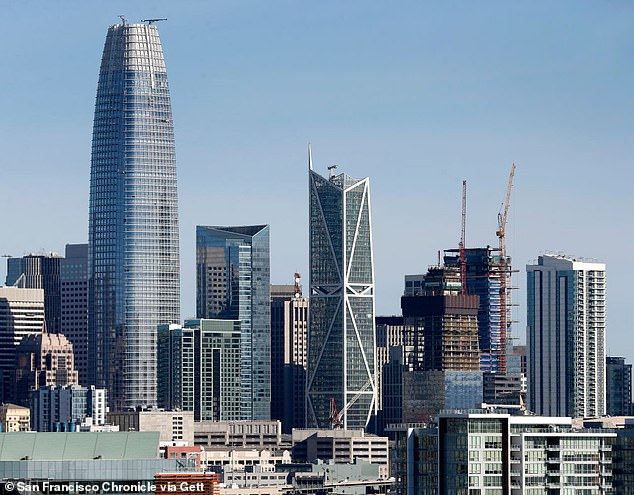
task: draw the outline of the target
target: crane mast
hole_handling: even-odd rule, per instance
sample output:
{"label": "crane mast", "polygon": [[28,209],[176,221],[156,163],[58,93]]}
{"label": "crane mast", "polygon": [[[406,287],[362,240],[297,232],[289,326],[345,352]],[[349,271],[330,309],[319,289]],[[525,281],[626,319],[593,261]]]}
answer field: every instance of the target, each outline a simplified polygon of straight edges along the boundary
{"label": "crane mast", "polygon": [[498,229],[496,233],[499,240],[500,264],[500,342],[501,349],[499,351],[498,372],[502,373],[506,373],[506,347],[508,327],[508,294],[509,286],[510,266],[506,251],[506,245],[505,232],[507,221],[515,170],[515,165],[513,162],[509,175],[506,192],[505,202],[503,206],[502,212],[498,213]]}
{"label": "crane mast", "polygon": [[460,266],[461,282],[461,294],[466,294],[466,286],[467,282],[466,265],[465,244],[466,222],[466,207],[467,181],[463,179],[462,188],[462,201],[461,234],[459,245]]}

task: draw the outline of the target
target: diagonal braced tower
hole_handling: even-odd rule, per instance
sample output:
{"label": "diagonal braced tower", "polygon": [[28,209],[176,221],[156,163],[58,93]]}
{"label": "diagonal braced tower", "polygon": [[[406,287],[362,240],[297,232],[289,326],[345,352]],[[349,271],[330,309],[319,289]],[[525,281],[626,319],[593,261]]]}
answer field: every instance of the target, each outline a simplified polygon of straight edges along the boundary
{"label": "diagonal braced tower", "polygon": [[[355,179],[344,174],[334,175],[334,167],[329,168],[329,178],[324,178],[312,170],[312,159],[309,147],[310,245],[310,299],[311,309],[309,313],[307,384],[307,426],[326,428],[338,424],[346,428],[366,428],[376,413],[377,399],[376,365],[375,361],[374,280],[371,229],[369,178]],[[337,417],[333,417],[329,408],[333,398],[338,408]]]}

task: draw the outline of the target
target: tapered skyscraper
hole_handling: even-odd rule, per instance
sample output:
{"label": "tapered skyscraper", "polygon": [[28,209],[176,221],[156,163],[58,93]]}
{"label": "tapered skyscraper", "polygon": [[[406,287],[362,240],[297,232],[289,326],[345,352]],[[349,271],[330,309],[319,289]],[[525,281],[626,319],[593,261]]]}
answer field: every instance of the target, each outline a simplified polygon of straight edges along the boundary
{"label": "tapered skyscraper", "polygon": [[307,371],[307,426],[331,427],[331,404],[333,398],[340,414],[332,422],[347,428],[365,428],[377,410],[377,392],[375,350],[376,344],[374,314],[374,277],[371,232],[369,179],[354,179],[344,174],[336,175],[331,172],[330,177],[324,178],[312,170],[312,160],[309,154],[310,238],[310,300]]}
{"label": "tapered skyscraper", "polygon": [[179,250],[175,151],[170,97],[163,55],[156,24],[128,24],[125,20],[120,24],[111,26],[108,31],[102,59],[97,92],[93,131],[89,215],[89,360],[92,372],[91,383],[108,388],[111,407],[115,409],[156,405],[156,365],[157,325],[179,322]]}

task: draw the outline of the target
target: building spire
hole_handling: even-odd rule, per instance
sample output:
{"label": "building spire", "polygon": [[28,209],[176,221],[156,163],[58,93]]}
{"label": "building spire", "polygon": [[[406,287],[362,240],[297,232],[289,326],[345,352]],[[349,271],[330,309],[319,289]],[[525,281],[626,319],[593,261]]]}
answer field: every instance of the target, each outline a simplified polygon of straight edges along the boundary
{"label": "building spire", "polygon": [[309,170],[313,171],[312,154],[312,149],[310,141],[308,144],[308,160]]}

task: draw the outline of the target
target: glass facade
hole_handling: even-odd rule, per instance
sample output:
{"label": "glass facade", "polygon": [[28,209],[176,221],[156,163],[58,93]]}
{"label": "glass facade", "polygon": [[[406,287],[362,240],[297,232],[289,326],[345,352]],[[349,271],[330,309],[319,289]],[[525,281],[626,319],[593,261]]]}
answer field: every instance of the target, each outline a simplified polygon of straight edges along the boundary
{"label": "glass facade", "polygon": [[194,411],[194,420],[230,421],[241,420],[241,355],[240,344],[241,324],[239,320],[186,320],[184,326],[176,325],[164,325],[158,327],[158,387],[159,407],[170,410]]}
{"label": "glass facade", "polygon": [[230,227],[198,226],[196,232],[197,252],[197,318],[210,318],[241,320],[242,392],[242,420],[266,420],[270,419],[271,376],[270,270],[269,225]]}
{"label": "glass facade", "polygon": [[354,179],[343,174],[325,178],[310,170],[310,290],[311,310],[309,314],[307,400],[307,425],[315,427],[330,427],[330,399],[334,399],[342,414],[343,428],[365,428],[376,411],[377,402],[376,363],[375,359],[374,282],[370,212],[369,179]]}
{"label": "glass facade", "polygon": [[156,329],[158,324],[177,323],[180,318],[179,269],[179,250],[176,169],[173,126],[169,91],[163,55],[156,25],[122,23],[109,28],[104,48],[97,91],[93,133],[89,209],[89,360],[92,365],[89,382],[108,389],[112,408],[118,410],[131,407],[156,405]]}

